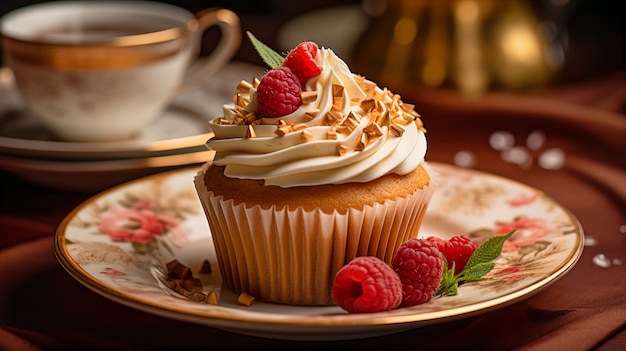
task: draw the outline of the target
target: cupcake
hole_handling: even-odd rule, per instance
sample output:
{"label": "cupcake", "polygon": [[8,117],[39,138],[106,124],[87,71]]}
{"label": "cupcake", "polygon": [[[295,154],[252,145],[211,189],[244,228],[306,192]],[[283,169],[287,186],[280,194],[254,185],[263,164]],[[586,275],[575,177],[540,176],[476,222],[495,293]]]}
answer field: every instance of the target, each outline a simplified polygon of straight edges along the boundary
{"label": "cupcake", "polygon": [[309,42],[301,43],[284,58],[264,47],[251,36],[253,42],[271,68],[260,80],[242,81],[238,86],[232,102],[224,105],[224,115],[209,122],[215,137],[207,141],[207,147],[215,152],[214,159],[203,166],[193,181],[208,220],[224,285],[236,293],[246,292],[261,301],[302,305],[332,305],[331,290],[336,272],[355,256],[376,256],[389,263],[398,247],[408,239],[416,237],[435,187],[434,175],[424,161],[427,145],[423,125],[413,105],[404,103],[399,96],[350,71],[349,66],[331,50]]}

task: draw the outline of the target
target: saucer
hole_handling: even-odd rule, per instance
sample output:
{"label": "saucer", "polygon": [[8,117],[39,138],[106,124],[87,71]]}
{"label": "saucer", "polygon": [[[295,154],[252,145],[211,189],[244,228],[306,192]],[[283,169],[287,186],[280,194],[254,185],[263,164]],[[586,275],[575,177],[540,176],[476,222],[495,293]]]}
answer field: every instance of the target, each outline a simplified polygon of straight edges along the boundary
{"label": "saucer", "polygon": [[33,159],[26,159],[17,157],[0,155],[0,169],[6,170],[27,181],[46,187],[78,192],[88,192],[101,191],[112,186],[137,178],[160,172],[171,170],[179,167],[203,163],[209,161],[213,158],[214,152],[204,149],[204,151],[188,152],[177,154],[138,158],[86,161],[47,160]]}
{"label": "saucer", "polygon": [[171,105],[159,118],[144,129],[140,134],[129,140],[112,142],[74,142],[60,140],[42,126],[30,115],[21,108],[20,98],[16,89],[12,73],[7,67],[0,67],[0,153],[18,157],[61,160],[96,160],[161,156],[170,154],[200,151],[204,149],[204,143],[212,136],[207,121],[222,114],[222,104],[231,100],[234,90],[242,75],[261,76],[264,67],[236,62],[232,62],[201,86],[176,98]]}
{"label": "saucer", "polygon": [[113,142],[70,142],[57,139],[21,109],[19,96],[15,88],[11,71],[5,67],[0,69],[0,168],[33,183],[49,187],[73,191],[99,191],[135,178],[183,166],[211,161],[213,153],[207,150],[205,143],[213,135],[209,130],[207,121],[222,114],[222,105],[231,99],[234,89],[243,75],[253,78],[262,76],[265,67],[239,62],[231,62],[201,86],[178,97],[168,109],[153,123],[132,140]]}

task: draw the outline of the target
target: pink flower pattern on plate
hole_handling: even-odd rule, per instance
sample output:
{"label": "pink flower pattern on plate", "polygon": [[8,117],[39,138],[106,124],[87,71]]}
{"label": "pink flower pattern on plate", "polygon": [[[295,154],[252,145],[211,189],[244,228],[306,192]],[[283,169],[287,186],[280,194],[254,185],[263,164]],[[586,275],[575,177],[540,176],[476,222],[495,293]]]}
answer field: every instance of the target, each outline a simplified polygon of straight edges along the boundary
{"label": "pink flower pattern on plate", "polygon": [[556,229],[550,225],[542,218],[524,218],[519,218],[507,223],[501,224],[495,227],[493,231],[495,235],[503,235],[514,229],[516,230],[515,234],[504,243],[503,252],[513,252],[524,246],[532,244],[538,241],[549,237],[554,234]]}
{"label": "pink flower pattern on plate", "polygon": [[151,242],[155,236],[162,236],[164,232],[164,225],[154,213],[146,211],[142,211],[135,209],[111,209],[101,214],[101,221],[99,227],[99,231],[108,235],[114,241],[123,241],[145,243]]}
{"label": "pink flower pattern on plate", "polygon": [[197,207],[195,192],[188,191],[180,192],[169,192],[157,182],[153,187],[136,191],[125,191],[118,199],[95,206],[92,215],[92,219],[76,220],[75,225],[85,228],[95,226],[98,233],[108,235],[111,241],[122,243],[130,243],[134,252],[141,254],[146,254],[163,247],[171,252],[171,245],[182,247],[188,243],[188,228],[184,224],[189,215],[195,215]]}
{"label": "pink flower pattern on plate", "polygon": [[512,207],[519,207],[528,205],[533,203],[538,199],[538,195],[537,193],[533,193],[531,194],[521,194],[516,197],[512,198],[508,200],[508,204]]}

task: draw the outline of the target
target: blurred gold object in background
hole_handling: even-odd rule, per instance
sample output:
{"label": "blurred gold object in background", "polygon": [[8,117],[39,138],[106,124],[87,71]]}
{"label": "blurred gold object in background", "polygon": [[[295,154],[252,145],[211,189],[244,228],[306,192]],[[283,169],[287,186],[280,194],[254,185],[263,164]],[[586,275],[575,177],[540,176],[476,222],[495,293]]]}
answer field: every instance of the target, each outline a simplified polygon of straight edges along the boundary
{"label": "blurred gold object in background", "polygon": [[554,27],[547,27],[541,22],[529,1],[521,0],[391,0],[368,2],[386,3],[386,7],[380,16],[376,17],[357,45],[353,55],[351,65],[356,72],[365,72],[368,77],[385,85],[394,86],[412,85],[433,88],[455,88],[467,96],[478,96],[490,89],[511,89],[516,90],[540,87],[546,84],[561,67],[563,63],[562,49],[555,38]]}

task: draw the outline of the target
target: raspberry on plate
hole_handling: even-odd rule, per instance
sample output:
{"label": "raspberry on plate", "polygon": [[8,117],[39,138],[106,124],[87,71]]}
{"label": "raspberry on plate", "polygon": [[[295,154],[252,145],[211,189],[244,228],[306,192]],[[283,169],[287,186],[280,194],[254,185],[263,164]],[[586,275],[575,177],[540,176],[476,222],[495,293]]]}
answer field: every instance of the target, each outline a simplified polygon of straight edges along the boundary
{"label": "raspberry on plate", "polygon": [[399,277],[402,283],[403,297],[400,307],[406,307],[424,303],[430,301],[438,289],[442,279],[443,273],[443,261],[441,253],[436,246],[427,240],[414,238],[407,241],[402,244],[397,251],[392,260],[392,267]]}
{"label": "raspberry on plate", "polygon": [[296,75],[298,77],[302,87],[304,87],[307,81],[311,78],[319,75],[322,70],[315,60],[318,49],[318,45],[311,41],[301,43],[289,52],[284,61],[283,65],[290,68]]}
{"label": "raspberry on plate", "polygon": [[435,245],[446,258],[448,268],[450,269],[454,266],[455,267],[454,274],[459,274],[463,269],[470,258],[478,246],[478,243],[474,242],[466,235],[457,235],[447,240],[432,236],[430,236],[426,239]]}
{"label": "raspberry on plate", "polygon": [[290,68],[283,66],[279,66],[267,72],[262,78],[257,89],[257,98],[258,106],[257,111],[261,117],[279,117],[287,115],[295,111],[298,107],[302,105],[301,86],[298,78]]}
{"label": "raspberry on plate", "polygon": [[390,266],[382,260],[373,256],[362,256],[353,259],[338,271],[335,278],[332,289],[332,296],[333,300],[338,306],[351,313],[356,313],[377,312],[395,309],[399,306],[402,300],[402,288],[400,279]]}

